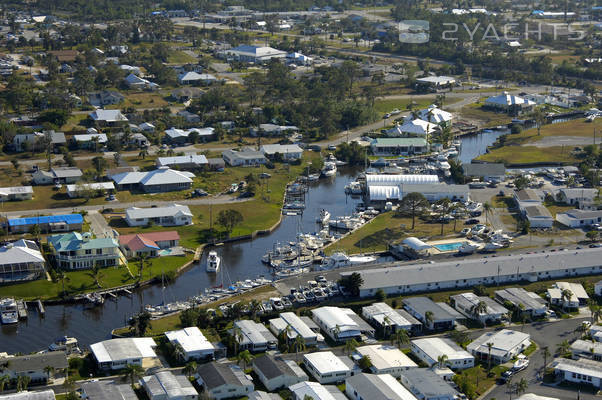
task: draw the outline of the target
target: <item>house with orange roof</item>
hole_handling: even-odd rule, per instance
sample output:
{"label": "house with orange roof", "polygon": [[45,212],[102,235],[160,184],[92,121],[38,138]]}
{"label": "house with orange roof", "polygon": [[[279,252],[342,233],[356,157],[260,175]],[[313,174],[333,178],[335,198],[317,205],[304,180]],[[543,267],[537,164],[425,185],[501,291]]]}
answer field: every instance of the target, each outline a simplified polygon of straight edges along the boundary
{"label": "house with orange roof", "polygon": [[135,234],[123,235],[119,236],[119,243],[123,253],[128,257],[136,257],[146,255],[152,257],[157,257],[160,250],[174,247],[179,245],[180,236],[177,231],[159,231],[157,232],[139,233]]}

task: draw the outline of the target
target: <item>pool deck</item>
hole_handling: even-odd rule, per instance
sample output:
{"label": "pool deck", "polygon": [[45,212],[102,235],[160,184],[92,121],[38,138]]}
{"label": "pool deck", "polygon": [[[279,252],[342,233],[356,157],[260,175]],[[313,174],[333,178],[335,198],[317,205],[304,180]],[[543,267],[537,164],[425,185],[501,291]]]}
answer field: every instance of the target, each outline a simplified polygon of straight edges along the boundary
{"label": "pool deck", "polygon": [[446,254],[453,253],[457,252],[457,249],[452,249],[447,251],[439,249],[433,246],[439,245],[459,243],[471,243],[473,242],[463,237],[453,238],[441,240],[431,241],[425,242],[432,247],[428,251],[430,255]]}

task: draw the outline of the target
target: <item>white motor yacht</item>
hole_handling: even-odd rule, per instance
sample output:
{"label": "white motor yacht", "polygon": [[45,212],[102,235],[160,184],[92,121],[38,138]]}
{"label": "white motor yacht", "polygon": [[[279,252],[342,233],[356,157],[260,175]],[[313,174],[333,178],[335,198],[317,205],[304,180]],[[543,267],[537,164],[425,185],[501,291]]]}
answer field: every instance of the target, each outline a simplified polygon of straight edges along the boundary
{"label": "white motor yacht", "polygon": [[321,172],[323,176],[327,177],[331,177],[336,175],[337,169],[336,163],[331,161],[327,161],[324,163],[324,167],[323,167]]}
{"label": "white motor yacht", "polygon": [[18,322],[18,310],[16,301],[12,298],[6,298],[0,300],[0,319],[3,324],[13,324]]}
{"label": "white motor yacht", "polygon": [[221,259],[218,255],[216,251],[210,251],[207,258],[206,267],[206,271],[209,272],[217,272],[219,269],[221,263]]}
{"label": "white motor yacht", "polygon": [[317,217],[317,222],[321,223],[324,227],[324,225],[328,225],[331,215],[327,210],[323,209],[322,209],[318,218]]}
{"label": "white motor yacht", "polygon": [[374,256],[348,256],[342,252],[334,252],[331,256],[324,258],[320,266],[321,269],[327,270],[347,267],[355,265],[364,264],[374,262],[378,259]]}
{"label": "white motor yacht", "polygon": [[458,248],[458,252],[462,254],[471,254],[480,249],[481,246],[477,244],[466,243],[464,244]]}

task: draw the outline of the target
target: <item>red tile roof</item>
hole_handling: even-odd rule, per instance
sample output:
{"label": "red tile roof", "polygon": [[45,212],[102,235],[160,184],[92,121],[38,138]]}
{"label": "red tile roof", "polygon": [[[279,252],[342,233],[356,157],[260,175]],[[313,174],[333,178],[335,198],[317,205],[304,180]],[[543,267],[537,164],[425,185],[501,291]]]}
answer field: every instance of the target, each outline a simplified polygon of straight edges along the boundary
{"label": "red tile roof", "polygon": [[160,231],[158,232],[152,232],[140,234],[135,234],[123,235],[119,237],[119,241],[120,245],[128,247],[131,251],[136,251],[148,247],[157,249],[160,247],[155,243],[158,241],[166,241],[179,240],[179,235],[177,231]]}

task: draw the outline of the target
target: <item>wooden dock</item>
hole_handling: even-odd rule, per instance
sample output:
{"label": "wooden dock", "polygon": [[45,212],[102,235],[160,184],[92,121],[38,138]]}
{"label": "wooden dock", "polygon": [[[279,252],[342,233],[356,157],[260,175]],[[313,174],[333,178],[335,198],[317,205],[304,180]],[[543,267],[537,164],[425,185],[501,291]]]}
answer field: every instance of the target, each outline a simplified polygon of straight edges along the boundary
{"label": "wooden dock", "polygon": [[18,300],[17,302],[17,306],[18,314],[19,319],[27,319],[28,315],[27,311],[27,307],[26,303],[22,300]]}
{"label": "wooden dock", "polygon": [[36,305],[38,309],[38,311],[42,316],[45,315],[45,309],[41,300],[38,299],[36,302]]}

